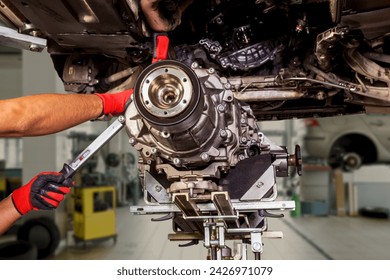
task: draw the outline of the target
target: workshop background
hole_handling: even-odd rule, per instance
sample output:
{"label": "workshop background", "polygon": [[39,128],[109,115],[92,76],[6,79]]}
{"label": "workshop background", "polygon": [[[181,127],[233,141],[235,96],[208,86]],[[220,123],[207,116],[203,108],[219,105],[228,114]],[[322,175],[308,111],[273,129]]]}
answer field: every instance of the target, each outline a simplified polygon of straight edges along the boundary
{"label": "workshop background", "polygon": [[[77,188],[56,211],[30,213],[24,217],[4,235],[0,237],[0,259],[24,257],[45,259],[206,259],[207,251],[201,244],[189,247],[178,247],[179,243],[168,241],[167,236],[171,230],[171,222],[151,222],[152,216],[132,215],[129,210],[130,205],[142,204],[142,195],[136,172],[137,155],[129,144],[126,133],[122,131],[109,142],[86,166],[75,178],[78,185],[87,185],[94,188]],[[346,172],[341,169],[331,169],[323,158],[306,157],[304,142],[306,131],[305,120],[266,121],[260,124],[261,131],[277,144],[287,146],[292,153],[296,144],[301,145],[304,157],[302,178],[295,175],[278,180],[279,198],[295,200],[297,207],[293,212],[285,212],[285,218],[269,219],[269,230],[283,231],[284,239],[264,239],[263,259],[315,260],[336,259],[390,259],[390,223],[388,213],[390,206],[390,172],[386,163],[363,166],[352,172]],[[40,172],[46,170],[59,170],[106,128],[108,123],[96,121],[86,123],[55,135],[20,139],[16,138],[0,139],[0,194],[2,198]],[[2,99],[47,92],[63,93],[63,83],[59,79],[48,54],[23,51],[2,47],[0,51],[0,90]],[[12,257],[9,251],[21,254]],[[390,127],[382,128],[390,133]],[[87,230],[80,230],[84,225]]]}

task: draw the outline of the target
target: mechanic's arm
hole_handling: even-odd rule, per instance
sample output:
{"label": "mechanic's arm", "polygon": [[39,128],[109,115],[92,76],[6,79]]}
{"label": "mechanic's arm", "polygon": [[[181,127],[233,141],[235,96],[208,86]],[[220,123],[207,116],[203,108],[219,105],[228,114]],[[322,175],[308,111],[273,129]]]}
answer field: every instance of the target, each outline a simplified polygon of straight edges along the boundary
{"label": "mechanic's arm", "polygon": [[45,135],[55,133],[72,127],[87,121],[95,119],[103,115],[117,115],[124,111],[126,103],[132,94],[132,89],[117,93],[95,94],[39,94],[4,100],[0,100],[0,137],[11,137],[34,136]]}
{"label": "mechanic's arm", "polygon": [[22,215],[24,215],[33,210],[49,210],[56,209],[67,193],[69,193],[72,185],[72,178],[65,179],[63,174],[56,172],[41,172],[25,185],[13,191],[12,194],[0,202],[0,235],[10,228]]}
{"label": "mechanic's arm", "polygon": [[14,205],[10,196],[0,201],[0,235],[4,233],[7,230],[22,216],[16,209]]}

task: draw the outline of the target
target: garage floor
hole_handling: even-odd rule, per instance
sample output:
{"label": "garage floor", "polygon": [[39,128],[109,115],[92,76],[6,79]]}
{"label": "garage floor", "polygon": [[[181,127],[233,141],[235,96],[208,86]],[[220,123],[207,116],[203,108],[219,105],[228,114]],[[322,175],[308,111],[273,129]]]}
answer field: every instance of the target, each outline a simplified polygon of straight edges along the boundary
{"label": "garage floor", "polygon": [[[384,259],[390,260],[390,221],[386,219],[381,219],[358,217],[338,217],[334,216],[322,217],[308,217],[292,218],[288,213],[284,219],[269,219],[269,230],[281,230],[285,238],[277,240],[265,239],[263,259],[274,260],[316,260],[335,259],[344,260],[371,259],[375,260]],[[68,238],[67,242],[55,256],[50,257],[50,259],[101,259],[105,260],[126,259],[183,259],[187,260],[194,259],[206,259],[206,250],[202,244],[195,246],[183,248],[177,247],[179,243],[167,241],[167,234],[170,233],[171,225],[169,221],[163,222],[151,222],[150,219],[155,216],[139,216],[131,214],[128,207],[117,208],[117,229],[118,235],[116,245],[113,239],[92,243],[74,245],[72,235]],[[253,258],[251,253],[248,257]]]}

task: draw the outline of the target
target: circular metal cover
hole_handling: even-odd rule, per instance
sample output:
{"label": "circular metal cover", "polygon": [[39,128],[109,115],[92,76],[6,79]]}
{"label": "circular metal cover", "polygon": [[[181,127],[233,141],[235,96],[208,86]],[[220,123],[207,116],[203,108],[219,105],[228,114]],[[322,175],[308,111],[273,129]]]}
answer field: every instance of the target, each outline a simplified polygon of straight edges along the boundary
{"label": "circular metal cover", "polygon": [[195,73],[186,65],[176,61],[167,60],[157,62],[145,68],[138,78],[135,84],[134,102],[137,109],[141,116],[150,123],[155,125],[167,127],[185,122],[193,122],[196,114],[203,106],[199,82]]}
{"label": "circular metal cover", "polygon": [[173,65],[162,65],[154,69],[144,77],[141,86],[141,101],[148,112],[158,117],[173,117],[183,112],[189,105],[190,99],[191,101],[193,89],[191,81],[188,75],[181,69]]}

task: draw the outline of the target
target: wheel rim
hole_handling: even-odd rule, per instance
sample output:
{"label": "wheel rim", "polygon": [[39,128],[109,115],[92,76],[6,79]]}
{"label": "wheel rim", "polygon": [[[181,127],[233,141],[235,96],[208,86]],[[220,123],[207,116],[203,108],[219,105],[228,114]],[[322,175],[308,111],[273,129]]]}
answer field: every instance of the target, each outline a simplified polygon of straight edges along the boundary
{"label": "wheel rim", "polygon": [[351,152],[347,152],[343,157],[343,166],[346,171],[352,171],[357,169],[361,167],[362,161],[361,157],[359,154]]}

